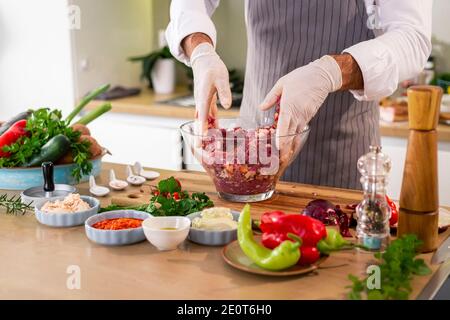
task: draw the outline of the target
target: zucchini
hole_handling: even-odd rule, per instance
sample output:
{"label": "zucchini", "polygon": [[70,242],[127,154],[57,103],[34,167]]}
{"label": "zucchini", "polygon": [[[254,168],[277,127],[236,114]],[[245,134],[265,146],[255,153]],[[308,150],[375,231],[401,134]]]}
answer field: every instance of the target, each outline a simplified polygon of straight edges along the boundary
{"label": "zucchini", "polygon": [[20,113],[10,119],[2,124],[0,127],[0,135],[1,135],[9,129],[12,125],[18,121],[26,119],[32,114],[32,110],[28,110],[28,111]]}
{"label": "zucchini", "polygon": [[50,161],[51,162],[55,162],[61,158],[65,155],[70,151],[71,142],[65,135],[59,134],[50,139],[41,149],[40,153],[32,157],[32,159],[24,166],[31,167],[40,166],[44,162]]}

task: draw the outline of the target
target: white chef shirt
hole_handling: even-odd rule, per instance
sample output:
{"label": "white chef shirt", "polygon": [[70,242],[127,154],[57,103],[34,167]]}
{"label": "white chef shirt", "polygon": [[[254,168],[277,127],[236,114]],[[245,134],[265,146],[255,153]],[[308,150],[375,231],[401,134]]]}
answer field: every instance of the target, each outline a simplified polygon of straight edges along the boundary
{"label": "white chef shirt", "polygon": [[[369,20],[376,23],[373,28],[376,38],[353,45],[343,51],[352,55],[361,69],[364,81],[364,89],[351,91],[355,98],[359,100],[378,100],[393,93],[396,89],[399,82],[416,76],[423,68],[431,52],[431,32],[432,0],[358,0],[365,2]],[[181,43],[184,38],[193,33],[199,32],[207,34],[216,46],[217,35],[215,27],[210,17],[219,4],[220,0],[172,0],[170,10],[170,22],[166,31],[166,36],[172,54],[179,60],[189,65],[189,60],[182,50]]]}

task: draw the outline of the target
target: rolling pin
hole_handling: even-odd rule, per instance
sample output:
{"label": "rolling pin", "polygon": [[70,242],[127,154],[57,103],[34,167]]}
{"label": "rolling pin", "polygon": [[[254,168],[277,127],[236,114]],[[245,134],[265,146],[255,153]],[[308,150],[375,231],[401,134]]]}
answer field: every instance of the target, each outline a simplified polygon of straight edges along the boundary
{"label": "rolling pin", "polygon": [[438,237],[438,212],[439,208],[438,185],[437,140],[437,134],[436,130],[439,118],[441,100],[443,92],[440,87],[432,86],[414,86],[408,89],[409,135],[400,198],[400,204],[398,230],[398,236],[406,234],[416,234],[423,243],[420,252],[428,252],[436,250]]}

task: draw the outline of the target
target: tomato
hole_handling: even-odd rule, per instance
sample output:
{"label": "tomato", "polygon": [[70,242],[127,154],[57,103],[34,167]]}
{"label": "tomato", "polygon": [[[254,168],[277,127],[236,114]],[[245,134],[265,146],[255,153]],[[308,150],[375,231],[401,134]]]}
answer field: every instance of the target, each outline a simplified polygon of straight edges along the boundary
{"label": "tomato", "polygon": [[158,196],[160,194],[159,190],[155,190],[153,193],[154,196]]}
{"label": "tomato", "polygon": [[394,226],[398,221],[398,210],[395,203],[386,195],[386,200],[388,204],[391,209],[391,216],[389,222],[390,226]]}
{"label": "tomato", "polygon": [[180,196],[178,192],[174,192],[172,196],[175,200],[180,200]]}

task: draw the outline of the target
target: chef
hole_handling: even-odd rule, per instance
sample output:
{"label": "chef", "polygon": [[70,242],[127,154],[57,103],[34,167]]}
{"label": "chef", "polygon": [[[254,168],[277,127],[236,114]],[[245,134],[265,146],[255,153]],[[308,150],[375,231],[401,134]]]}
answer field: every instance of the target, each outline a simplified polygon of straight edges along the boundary
{"label": "chef", "polygon": [[[311,184],[351,188],[360,188],[358,172],[356,167],[357,159],[369,150],[370,144],[380,144],[378,100],[393,93],[399,82],[413,77],[422,70],[431,51],[431,22],[432,0],[255,0],[245,0],[245,7],[248,47],[245,80],[241,116],[257,119],[264,113],[271,114],[278,99],[281,107],[277,134],[281,136],[292,133],[308,124],[311,130],[308,140],[297,158],[285,172],[284,180]],[[216,29],[210,17],[219,4],[219,0],[171,0],[170,21],[166,33],[170,49],[173,55],[193,69],[195,102],[198,119],[206,126],[208,115],[216,115],[216,96],[224,108],[229,108],[232,102],[227,68],[215,50],[216,42]]]}

